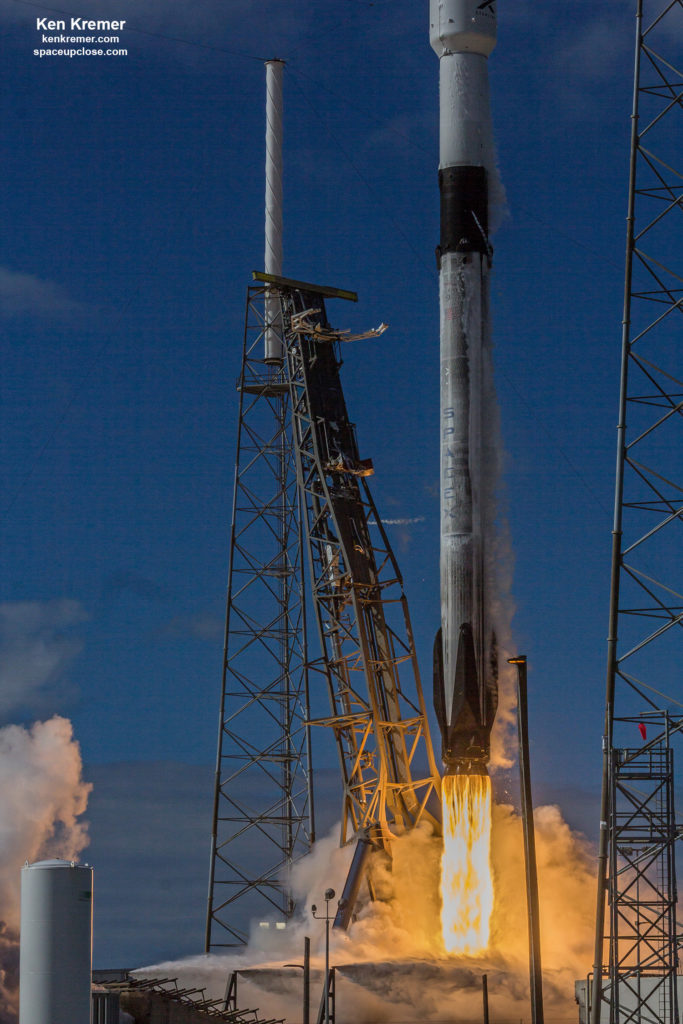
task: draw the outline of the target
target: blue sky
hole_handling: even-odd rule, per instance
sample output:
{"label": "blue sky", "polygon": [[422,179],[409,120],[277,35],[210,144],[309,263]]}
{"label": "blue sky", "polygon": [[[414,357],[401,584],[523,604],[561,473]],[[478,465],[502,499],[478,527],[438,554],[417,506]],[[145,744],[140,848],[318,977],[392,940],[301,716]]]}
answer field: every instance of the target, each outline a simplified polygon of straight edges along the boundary
{"label": "blue sky", "polygon": [[[0,702],[2,721],[27,721],[59,711],[72,719],[90,780],[91,860],[98,870],[96,960],[100,966],[196,952],[201,946],[208,853],[211,766],[215,749],[243,306],[250,272],[263,266],[264,58],[285,58],[285,272],[290,276],[358,290],[359,304],[329,303],[332,322],[354,330],[389,322],[385,336],[345,350],[344,383],[362,454],[374,460],[373,495],[386,518],[423,520],[389,529],[404,575],[424,678],[430,684],[432,639],[438,623],[438,291],[434,249],[438,239],[438,61],[429,46],[427,0],[203,1],[187,6],[173,0],[87,0],[60,8],[3,0],[0,298],[3,336],[0,405],[0,599],[11,612],[0,642],[9,673]],[[515,638],[528,657],[533,768],[538,798],[561,798],[583,828],[599,781],[620,336],[632,56],[632,16],[630,3],[500,3],[498,45],[490,60],[494,129],[507,205],[494,241],[493,307],[496,369],[505,452],[504,502],[514,556]],[[36,16],[126,18],[122,58],[35,58]],[[324,810],[331,825],[335,799]]]}

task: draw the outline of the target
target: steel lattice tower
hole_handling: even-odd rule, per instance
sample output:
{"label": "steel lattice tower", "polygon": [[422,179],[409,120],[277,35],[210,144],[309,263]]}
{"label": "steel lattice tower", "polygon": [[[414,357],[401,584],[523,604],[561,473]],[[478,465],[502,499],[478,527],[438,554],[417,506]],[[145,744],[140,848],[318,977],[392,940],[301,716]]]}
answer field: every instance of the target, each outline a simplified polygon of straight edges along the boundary
{"label": "steel lattice tower", "polygon": [[[636,34],[617,459],[608,650],[596,931],[591,1024],[609,1016],[611,1024],[634,1021],[669,1024],[678,1022],[675,842],[678,838],[673,797],[673,742],[683,730],[683,719],[671,715],[670,707],[682,705],[666,695],[678,688],[683,617],[681,522],[683,515],[683,369],[681,357],[681,316],[683,312],[683,262],[680,243],[683,208],[683,171],[680,142],[683,135],[683,83],[680,28],[683,9],[680,1],[637,0]],[[644,743],[634,747],[639,730]]]}
{"label": "steel lattice tower", "polygon": [[226,622],[214,801],[206,939],[206,950],[244,944],[248,936],[233,922],[259,916],[290,917],[293,907],[287,886],[290,865],[309,850],[314,833],[310,741],[302,532],[291,424],[291,408],[286,369],[264,359],[269,289],[262,285],[248,288],[242,366],[239,382],[239,417],[228,578]]}
{"label": "steel lattice tower", "polygon": [[[326,318],[324,296],[356,299],[354,293],[292,281],[274,275],[254,274],[268,285],[249,288],[240,396],[239,422],[206,936],[206,950],[243,945],[247,937],[235,922],[277,912],[286,919],[295,910],[287,889],[289,870],[314,839],[310,724],[330,727],[336,741],[343,789],[341,839],[390,848],[392,837],[424,821],[438,827],[429,807],[439,795],[440,779],[435,763],[408,611],[399,570],[364,477],[373,471],[368,460],[361,460],[341,388],[339,346],[349,333],[332,330]],[[318,638],[313,655],[308,650],[303,551],[310,579],[311,617]],[[277,363],[264,356],[264,335],[278,323],[284,359]],[[316,697],[327,694],[330,714],[310,722],[309,680]],[[383,328],[358,336],[354,339],[380,334]]]}

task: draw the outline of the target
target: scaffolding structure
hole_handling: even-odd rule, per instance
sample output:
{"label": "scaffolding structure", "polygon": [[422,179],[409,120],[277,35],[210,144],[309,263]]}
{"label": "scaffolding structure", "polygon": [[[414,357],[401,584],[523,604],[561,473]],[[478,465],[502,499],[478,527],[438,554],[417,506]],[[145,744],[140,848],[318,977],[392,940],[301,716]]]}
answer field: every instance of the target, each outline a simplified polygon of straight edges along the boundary
{"label": "scaffolding structure", "polygon": [[[654,741],[639,748],[613,748],[610,769],[610,807],[608,824],[610,840],[609,881],[609,972],[605,995],[609,1000],[611,1020],[615,1022],[677,1021],[676,984],[677,965],[675,844],[677,836],[675,823],[673,751],[669,742],[669,722],[643,716],[650,725],[663,729]],[[632,720],[635,728],[642,723]]]}
{"label": "scaffolding structure", "polygon": [[673,745],[683,728],[680,702],[666,695],[677,689],[683,609],[681,522],[683,515],[683,368],[681,364],[681,315],[683,311],[683,265],[680,242],[683,189],[680,142],[683,131],[683,81],[680,27],[681,0],[637,0],[635,55],[619,415],[609,624],[597,908],[591,1022],[678,1024],[676,973],[678,962],[675,844],[679,834],[675,815]]}
{"label": "scaffolding structure", "polygon": [[[389,849],[392,837],[425,820],[437,828],[431,807],[440,790],[402,578],[365,478],[373,472],[370,460],[361,460],[341,387],[339,347],[349,334],[331,329],[324,308],[325,297],[355,298],[355,294],[259,273],[247,296],[235,479],[205,945],[206,951],[245,945],[247,919],[286,921],[295,910],[289,887],[291,866],[308,851],[315,837],[311,724],[329,726],[335,738],[342,778],[342,844],[355,838]],[[326,696],[330,714],[312,720],[310,704]],[[278,330],[281,345],[272,347],[272,330]],[[267,355],[275,349],[283,354],[278,361]],[[316,651],[308,650],[316,632]]]}
{"label": "scaffolding structure", "polygon": [[215,777],[205,950],[244,945],[249,937],[241,923],[251,918],[286,920],[294,911],[289,889],[289,872],[293,863],[309,850],[315,832],[310,747],[305,589],[302,529],[291,426],[291,407],[286,368],[265,359],[264,340],[274,325],[265,319],[272,304],[265,285],[248,288],[241,373],[238,384],[239,405],[216,771]]}

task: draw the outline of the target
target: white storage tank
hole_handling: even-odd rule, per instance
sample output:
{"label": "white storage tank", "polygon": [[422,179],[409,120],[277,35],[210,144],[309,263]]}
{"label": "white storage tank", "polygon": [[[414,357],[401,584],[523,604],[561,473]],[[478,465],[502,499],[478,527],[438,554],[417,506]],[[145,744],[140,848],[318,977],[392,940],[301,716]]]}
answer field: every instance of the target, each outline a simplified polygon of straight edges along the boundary
{"label": "white storage tank", "polygon": [[91,1024],[92,930],[92,868],[61,860],[45,860],[25,866],[22,872],[21,897],[20,974],[20,1024]]}

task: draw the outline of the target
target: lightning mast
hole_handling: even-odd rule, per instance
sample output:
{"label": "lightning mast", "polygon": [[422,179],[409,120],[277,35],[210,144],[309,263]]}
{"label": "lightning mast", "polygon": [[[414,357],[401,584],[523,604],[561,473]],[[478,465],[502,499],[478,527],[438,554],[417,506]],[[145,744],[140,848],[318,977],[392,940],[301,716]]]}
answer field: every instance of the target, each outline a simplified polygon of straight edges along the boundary
{"label": "lightning mast", "polygon": [[[309,849],[315,833],[310,743],[303,537],[292,434],[290,396],[284,355],[279,297],[267,285],[247,292],[242,363],[238,386],[239,408],[216,769],[215,773],[205,950],[244,945],[248,937],[243,925],[250,917],[288,919],[293,911],[288,879],[292,864]],[[266,62],[267,101],[265,266],[271,274],[282,272],[282,60]]]}
{"label": "lightning mast", "polygon": [[596,932],[590,1024],[678,1023],[677,982],[678,949],[675,844],[680,835],[674,808],[673,742],[683,731],[680,701],[666,695],[678,687],[683,619],[681,524],[683,517],[683,368],[681,364],[681,316],[683,312],[683,268],[680,244],[683,185],[680,144],[683,128],[683,79],[680,29],[682,10],[681,0],[637,0],[635,56],[620,391],[606,693]]}

